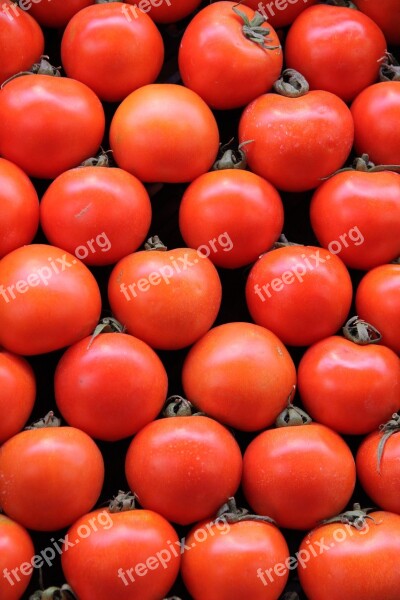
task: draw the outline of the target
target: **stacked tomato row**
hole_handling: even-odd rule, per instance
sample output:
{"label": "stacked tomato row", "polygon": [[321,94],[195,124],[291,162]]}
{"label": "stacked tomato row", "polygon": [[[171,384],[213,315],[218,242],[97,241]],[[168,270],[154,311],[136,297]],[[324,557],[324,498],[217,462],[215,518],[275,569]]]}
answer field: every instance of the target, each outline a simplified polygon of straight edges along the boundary
{"label": "stacked tomato row", "polygon": [[[95,3],[91,0],[58,0],[14,3],[4,0],[0,10],[0,259],[0,567],[0,598],[18,600],[41,588],[34,598],[158,600],[177,592],[183,599],[210,600],[301,598],[313,600],[397,600],[400,583],[400,381],[400,126],[400,67],[395,59],[400,40],[400,3],[394,0],[319,3],[315,0],[205,4],[195,0],[149,0]],[[357,505],[360,500],[379,507],[369,514]],[[44,594],[45,585],[61,585],[64,579],[70,585]],[[62,63],[62,75],[43,58]]]}

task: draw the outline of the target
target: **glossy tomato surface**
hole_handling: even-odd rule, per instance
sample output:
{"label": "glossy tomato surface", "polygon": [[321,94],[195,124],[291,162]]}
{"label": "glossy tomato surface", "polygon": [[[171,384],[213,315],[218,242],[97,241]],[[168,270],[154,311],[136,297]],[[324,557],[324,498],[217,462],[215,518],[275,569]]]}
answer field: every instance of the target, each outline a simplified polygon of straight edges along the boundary
{"label": "glossy tomato surface", "polygon": [[[2,574],[0,581],[0,592],[2,600],[21,600],[32,576],[33,567],[29,564],[35,552],[31,537],[24,528],[4,515],[0,515],[0,570]],[[20,565],[28,563],[28,568],[27,572],[21,573],[19,569]]]}

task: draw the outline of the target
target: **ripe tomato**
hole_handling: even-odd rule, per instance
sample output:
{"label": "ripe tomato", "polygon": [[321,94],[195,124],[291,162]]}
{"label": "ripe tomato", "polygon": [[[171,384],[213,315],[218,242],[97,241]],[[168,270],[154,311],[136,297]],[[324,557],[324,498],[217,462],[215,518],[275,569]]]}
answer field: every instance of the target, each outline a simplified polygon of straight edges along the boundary
{"label": "ripe tomato", "polygon": [[93,4],[94,0],[54,0],[38,2],[31,2],[28,10],[29,13],[37,22],[46,27],[61,28],[65,27],[70,20],[77,12],[90,5]]}
{"label": "ripe tomato", "polygon": [[42,531],[50,531],[60,529],[69,525],[92,508],[100,495],[104,477],[104,464],[100,451],[94,442],[87,434],[73,427],[44,427],[22,431],[0,446],[0,504],[7,515],[27,528]]}
{"label": "ripe tomato", "polygon": [[315,5],[302,12],[290,28],[285,43],[285,60],[287,67],[299,71],[307,80],[311,89],[328,91],[337,95],[345,101],[351,101],[360,92],[378,79],[380,65],[379,60],[384,57],[386,50],[386,42],[383,33],[373,20],[359,11],[350,8],[325,5]]}
{"label": "ripe tomato", "polygon": [[0,13],[0,31],[1,49],[3,57],[0,66],[0,85],[7,79],[17,73],[30,69],[34,63],[38,62],[44,51],[44,37],[41,29],[36,21],[16,4],[10,0],[3,0]]}
{"label": "ripe tomato", "polygon": [[53,246],[41,244],[35,244],[22,247],[12,252],[0,261],[0,321],[3,325],[0,329],[0,345],[12,352],[28,355],[45,353],[62,348],[75,342],[90,334],[98,323],[101,310],[101,301],[100,292],[95,278],[85,266],[71,254]]}
{"label": "ripe tomato", "polygon": [[376,511],[368,514],[374,520],[368,520],[363,528],[353,526],[348,523],[333,523],[322,525],[306,535],[300,546],[301,559],[298,570],[300,582],[308,600],[376,600],[380,599],[397,600],[400,581],[399,561],[400,543],[400,516],[387,512]]}
{"label": "ripe tomato", "polygon": [[[68,537],[70,541],[80,540],[71,547],[66,547],[62,555],[62,568],[67,580],[80,600],[109,600],[114,597],[120,600],[153,600],[165,597],[177,577],[180,563],[180,542],[174,529],[163,517],[154,512],[145,510],[131,510],[110,514],[106,509],[94,511],[80,518],[68,531]],[[87,532],[84,537],[82,531]]]}
{"label": "ripe tomato", "polygon": [[218,313],[221,301],[221,284],[217,271],[209,259],[192,249],[186,248],[179,248],[168,251],[156,250],[139,251],[124,258],[114,267],[109,280],[108,293],[110,305],[114,315],[126,328],[128,332],[144,341],[154,348],[171,350],[185,347],[193,343],[210,329]]}
{"label": "ripe tomato", "polygon": [[338,336],[333,336],[318,342],[307,350],[300,361],[298,372],[298,386],[304,407],[313,419],[343,434],[359,435],[371,432],[388,419],[400,406],[400,363],[395,353],[383,346],[369,345],[360,345]]}
{"label": "ripe tomato", "polygon": [[110,144],[117,164],[145,182],[163,182],[168,183],[189,182],[210,169],[217,155],[219,144],[219,135],[217,123],[211,111],[203,100],[191,90],[175,84],[150,84],[131,93],[118,107],[113,117],[110,128]]}
{"label": "ripe tomato", "polygon": [[351,497],[356,481],[356,472],[354,460],[350,449],[338,434],[321,424],[312,423],[307,425],[290,426],[267,430],[257,436],[248,446],[243,457],[243,468],[242,487],[248,503],[257,514],[267,515],[275,520],[280,527],[306,530],[316,526],[318,521],[333,516],[345,507]]}
{"label": "ripe tomato", "polygon": [[285,539],[280,531],[271,523],[246,520],[230,523],[222,516],[213,523],[202,522],[195,526],[189,533],[185,541],[188,551],[183,554],[181,571],[184,582],[193,600],[239,600],[246,597],[252,600],[277,600],[283,591],[288,578],[288,570],[284,568],[279,576],[265,584],[259,580],[260,575],[287,561],[289,557],[289,551]]}
{"label": "ripe tomato", "polygon": [[377,267],[366,274],[361,281],[357,289],[355,300],[357,314],[363,319],[378,329],[382,336],[382,343],[400,355],[400,264],[389,264]]}
{"label": "ripe tomato", "polygon": [[21,600],[32,576],[33,567],[31,566],[29,574],[22,573],[22,567],[30,563],[35,553],[35,550],[30,535],[22,526],[5,516],[0,514],[0,571],[2,575],[0,579],[0,595],[3,600]]}
{"label": "ripe tomato", "polygon": [[90,88],[103,100],[111,102],[121,101],[134,90],[155,81],[162,67],[164,55],[164,47],[161,35],[154,23],[146,14],[140,11],[135,19],[127,20],[124,10],[125,4],[118,2],[108,4],[95,4],[80,11],[70,20],[63,34],[61,45],[62,64],[68,76],[84,83]]}
{"label": "ripe tomato", "polygon": [[355,5],[356,3],[358,9],[367,15],[376,22],[383,32],[388,43],[397,46],[400,44],[400,5],[398,0],[382,0],[378,3],[370,0],[354,0]]}
{"label": "ripe tomato", "polygon": [[261,96],[249,104],[245,109],[239,123],[239,142],[252,141],[243,147],[251,170],[266,179],[279,189],[289,191],[303,191],[317,187],[323,178],[331,174],[343,166],[350,152],[353,141],[353,123],[350,111],[341,99],[327,91],[313,91],[296,98],[287,98],[274,93],[269,93]]}
{"label": "ripe tomato", "polygon": [[273,2],[263,2],[259,0],[246,0],[246,5],[261,13],[264,17],[275,29],[291,25],[300,13],[317,2],[317,0],[276,0]]}
{"label": "ripe tomato", "polygon": [[101,265],[112,264],[136,250],[144,242],[150,226],[152,213],[149,195],[141,182],[131,174],[121,169],[102,166],[86,166],[66,171],[49,185],[40,203],[40,219],[42,228],[50,243],[66,250],[88,265]]}
{"label": "ripe tomato", "polygon": [[[282,230],[284,217],[282,201],[276,189],[262,178],[248,171],[231,169],[206,173],[191,183],[184,193],[179,211],[179,228],[187,245],[194,248],[205,246],[213,239],[217,251],[210,252],[209,258],[217,266],[229,268],[238,268],[255,261],[261,253],[269,249],[278,238]],[[217,248],[221,241],[225,244],[222,248]]]}
{"label": "ripe tomato", "polygon": [[271,330],[286,344],[296,346],[306,346],[335,333],[345,321],[350,308],[352,297],[352,286],[350,276],[342,261],[335,255],[314,246],[288,246],[274,250],[263,255],[253,267],[249,275],[246,286],[246,300],[251,316],[256,323]]}
{"label": "ripe tomato", "polygon": [[175,23],[183,19],[192,13],[198,6],[201,2],[201,0],[126,0],[127,4],[132,5],[128,11],[124,11],[127,19],[138,18],[138,14],[140,11],[146,13],[157,23]]}
{"label": "ripe tomato", "polygon": [[357,154],[366,153],[375,164],[391,165],[400,163],[400,132],[397,126],[400,118],[400,82],[396,81],[376,83],[368,87],[359,94],[351,105],[351,112],[354,120],[355,134],[354,143]]}
{"label": "ripe tomato", "polygon": [[85,84],[68,78],[37,74],[21,76],[8,83],[0,92],[0,155],[21,167],[29,176],[41,178],[54,178],[67,169],[79,165],[83,160],[96,153],[102,141],[105,125],[104,111],[98,98]]}
{"label": "ripe tomato", "polygon": [[2,416],[0,424],[0,444],[19,432],[23,428],[29,417],[34,405],[36,394],[36,382],[33,370],[29,363],[24,358],[0,349],[0,412]]}
{"label": "ripe tomato", "polygon": [[39,223],[39,200],[35,188],[25,173],[18,167],[9,161],[0,158],[0,204],[2,217],[0,223],[0,259],[13,250],[31,242],[36,234]]}
{"label": "ripe tomato", "polygon": [[182,383],[186,397],[201,411],[223,423],[243,431],[256,431],[271,425],[285,406],[296,380],[296,371],[290,355],[279,339],[271,332],[254,324],[237,322],[221,325],[211,330],[191,348],[184,362],[182,374]]}
{"label": "ripe tomato", "polygon": [[400,254],[400,175],[390,171],[378,172],[346,171],[335,175],[318,187],[313,196],[310,209],[311,224],[320,244],[331,251],[340,251],[340,258],[348,267],[367,270],[397,258]]}
{"label": "ripe tomato", "polygon": [[265,32],[263,47],[252,38],[248,23],[252,23],[255,13],[251,8],[241,5],[240,11],[247,19],[247,24],[238,11],[236,2],[223,1],[205,6],[192,20],[184,32],[179,51],[179,69],[184,85],[196,92],[210,106],[217,109],[231,109],[245,105],[270,89],[279,76],[282,68],[283,60],[279,39],[274,29],[264,22],[261,26],[257,23],[257,32],[262,28]]}

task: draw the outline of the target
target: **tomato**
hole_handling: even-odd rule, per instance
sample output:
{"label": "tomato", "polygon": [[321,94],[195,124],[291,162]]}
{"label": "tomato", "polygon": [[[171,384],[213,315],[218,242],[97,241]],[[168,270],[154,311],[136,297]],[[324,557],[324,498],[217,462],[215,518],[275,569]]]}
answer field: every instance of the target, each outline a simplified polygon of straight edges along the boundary
{"label": "tomato", "polygon": [[34,405],[36,394],[36,382],[33,370],[29,363],[24,358],[0,349],[0,387],[1,391],[0,400],[0,412],[2,416],[0,424],[0,444],[19,432],[24,426],[30,415]]}
{"label": "tomato", "polygon": [[397,600],[400,581],[399,561],[400,543],[400,516],[387,512],[376,511],[369,514],[372,519],[365,522],[365,527],[356,527],[347,523],[332,523],[320,526],[308,534],[300,545],[301,559],[298,571],[301,584],[309,600],[323,600],[327,597],[331,600]]}
{"label": "tomato", "polygon": [[285,44],[285,59],[287,67],[300,71],[307,80],[311,89],[328,91],[337,95],[345,101],[351,101],[360,92],[378,79],[380,64],[379,60],[384,57],[386,50],[385,36],[375,22],[361,12],[350,8],[325,5],[317,5],[309,8],[300,14],[288,32]]}
{"label": "tomato", "polygon": [[29,574],[22,573],[21,567],[30,563],[35,553],[35,550],[30,535],[22,526],[5,516],[0,514],[0,571],[2,575],[0,579],[0,592],[2,600],[18,600],[22,598],[32,576],[33,567],[31,565]]}
{"label": "tomato", "polygon": [[320,341],[307,350],[300,361],[298,372],[298,387],[305,409],[313,419],[343,434],[359,435],[371,432],[388,419],[400,406],[400,364],[397,355],[387,348],[373,344],[360,346],[351,341],[337,336],[333,336]]}
{"label": "tomato", "polygon": [[336,256],[320,248],[311,246],[288,246],[274,250],[263,255],[253,267],[249,275],[246,286],[246,300],[251,316],[256,323],[272,331],[286,344],[294,346],[307,346],[336,332],[344,322],[348,314],[352,298],[352,286],[350,276],[342,261]]}
{"label": "tomato", "polygon": [[400,264],[389,264],[377,267],[366,274],[361,281],[357,289],[355,300],[357,313],[363,319],[378,329],[382,336],[382,343],[400,355]]}
{"label": "tomato", "polygon": [[93,4],[94,0],[54,0],[38,2],[34,2],[32,1],[28,9],[27,9],[29,13],[37,22],[46,27],[60,28],[65,27],[72,17],[79,11],[92,4]]}
{"label": "tomato", "polygon": [[61,48],[62,64],[68,76],[84,83],[90,88],[103,100],[111,102],[121,101],[134,90],[155,81],[162,67],[164,55],[164,47],[161,35],[154,23],[147,15],[139,11],[136,18],[128,20],[124,11],[128,8],[122,3],[116,2],[109,4],[96,4],[79,11],[69,22],[62,37]]}
{"label": "tomato", "polygon": [[348,267],[367,270],[397,258],[400,254],[400,175],[390,171],[376,172],[348,171],[337,174],[320,185],[314,193],[310,209],[311,224],[320,244],[332,252],[340,254],[340,258]]}
{"label": "tomato", "polygon": [[41,244],[35,244],[22,247],[12,252],[2,259],[0,263],[0,321],[3,325],[0,329],[0,345],[12,352],[28,355],[45,353],[62,348],[75,342],[90,334],[98,323],[101,310],[101,301],[100,292],[95,278],[85,266],[71,254],[53,246]]}
{"label": "tomato", "polygon": [[39,201],[37,193],[33,185],[30,180],[21,169],[9,161],[0,158],[0,203],[2,218],[0,222],[0,259],[13,250],[31,242],[36,234],[39,223]]}
{"label": "tomato", "polygon": [[0,65],[0,84],[10,77],[22,71],[26,71],[32,67],[34,63],[38,62],[44,51],[44,38],[42,30],[36,21],[23,10],[10,0],[3,0],[1,5],[0,18],[0,36],[3,59]]}
{"label": "tomato", "polygon": [[289,559],[289,552],[285,539],[280,531],[271,523],[246,520],[230,523],[222,516],[212,524],[204,522],[198,524],[190,531],[185,541],[188,551],[183,553],[181,571],[184,582],[193,600],[239,600],[246,597],[256,600],[277,600],[283,591],[288,578],[288,569],[282,569],[280,576],[265,584],[259,577],[277,565],[282,565]]}
{"label": "tomato", "polygon": [[339,435],[323,425],[315,423],[266,430],[257,436],[248,446],[243,457],[243,468],[242,487],[248,503],[257,514],[267,515],[275,520],[280,527],[305,530],[316,526],[317,522],[334,515],[345,507],[351,496],[356,482],[356,472],[354,460],[350,449]]}
{"label": "tomato", "polygon": [[22,431],[0,446],[0,504],[7,515],[27,528],[42,531],[52,531],[68,526],[94,506],[100,494],[104,477],[104,465],[101,453],[94,442],[87,434],[73,427],[44,427]]}
{"label": "tomato", "polygon": [[356,3],[358,9],[367,15],[376,22],[383,32],[389,44],[398,45],[400,44],[400,5],[398,0],[382,0],[378,3],[368,0],[354,0],[355,5]]}
{"label": "tomato", "polygon": [[298,15],[308,7],[316,3],[318,0],[276,0],[273,2],[263,2],[259,0],[246,0],[246,5],[247,5],[261,13],[264,17],[275,29],[291,25]]}
{"label": "tomato", "polygon": [[150,226],[152,213],[149,195],[141,182],[131,174],[121,169],[102,166],[86,166],[66,171],[49,185],[40,203],[40,220],[42,229],[50,243],[66,250],[76,256],[86,264],[99,266],[114,263],[138,249],[145,239]]}
{"label": "tomato", "polygon": [[343,166],[350,152],[353,141],[353,123],[350,111],[341,99],[327,91],[313,91],[296,98],[287,98],[274,93],[265,94],[256,99],[245,108],[239,123],[239,142],[253,141],[242,147],[247,157],[250,170],[263,177],[279,189],[287,191],[303,191],[317,187],[321,180]]}
{"label": "tomato", "polygon": [[114,597],[120,600],[152,600],[164,598],[176,579],[180,563],[180,542],[174,529],[163,517],[154,512],[145,510],[132,510],[111,514],[106,509],[94,511],[80,518],[68,531],[69,541],[79,540],[79,544],[66,548],[62,555],[62,568],[67,580],[80,600],[109,600]]}
{"label": "tomato", "polygon": [[219,135],[217,123],[210,109],[198,95],[185,87],[173,84],[150,84],[131,93],[119,106],[114,114],[110,128],[110,144],[117,164],[145,182],[163,182],[168,183],[189,182],[210,169],[217,155],[219,144]]}
{"label": "tomato", "polygon": [[391,165],[400,163],[400,133],[397,126],[400,118],[400,81],[389,81],[375,84],[368,87],[359,94],[351,105],[351,112],[354,120],[355,134],[354,143],[356,152],[360,154],[365,153],[369,155],[370,160],[379,165]]}
{"label": "tomato", "polygon": [[[284,217],[282,201],[276,189],[266,181],[251,172],[238,169],[227,169],[203,174],[189,185],[184,194],[179,208],[179,228],[187,245],[194,248],[206,247],[212,239],[216,250],[209,253],[210,260],[217,266],[229,268],[238,268],[255,261],[261,253],[269,249],[278,238],[282,230]],[[224,247],[218,248],[222,241]]]}
{"label": "tomato", "polygon": [[80,82],[63,77],[55,77],[37,74],[21,76],[8,83],[0,92],[0,154],[20,167],[30,176],[40,178],[54,178],[67,169],[78,165],[85,159],[97,152],[103,137],[105,125],[104,111],[98,98],[88,87]]}
{"label": "tomato", "polygon": [[217,315],[221,301],[221,283],[216,269],[208,258],[190,248],[178,248],[169,251],[157,250],[140,251],[123,258],[114,268],[109,279],[108,294],[110,305],[114,315],[126,328],[128,332],[144,341],[154,348],[171,350],[185,347],[193,343],[209,330]]}
{"label": "tomato", "polygon": [[69,424],[84,431],[93,437],[109,441],[113,441],[131,436],[156,417],[163,407],[167,394],[168,380],[166,372],[160,360],[153,350],[142,341],[125,334],[103,333],[92,341],[90,337],[84,339],[70,347],[63,355],[56,369],[55,376],[55,396],[58,409]]}
{"label": "tomato", "polygon": [[178,55],[180,72],[184,85],[198,93],[209,106],[218,109],[230,109],[245,105],[270,89],[279,76],[282,68],[283,60],[281,47],[276,31],[265,23],[261,27],[265,30],[264,47],[256,42],[249,32],[249,25],[245,23],[245,17],[251,24],[255,14],[253,10],[242,4],[238,15],[236,2],[223,1],[205,6],[192,20],[186,29],[182,39]]}
{"label": "tomato", "polygon": [[198,6],[201,2],[201,0],[126,0],[127,4],[132,5],[126,13],[125,12],[127,19],[138,18],[139,11],[146,13],[157,23],[174,23],[183,19],[192,13]]}
{"label": "tomato", "polygon": [[182,373],[182,383],[186,397],[201,411],[223,423],[243,431],[256,431],[271,425],[285,406],[296,380],[296,371],[290,355],[279,339],[271,332],[254,324],[237,322],[221,325],[211,330],[191,348],[184,362]]}

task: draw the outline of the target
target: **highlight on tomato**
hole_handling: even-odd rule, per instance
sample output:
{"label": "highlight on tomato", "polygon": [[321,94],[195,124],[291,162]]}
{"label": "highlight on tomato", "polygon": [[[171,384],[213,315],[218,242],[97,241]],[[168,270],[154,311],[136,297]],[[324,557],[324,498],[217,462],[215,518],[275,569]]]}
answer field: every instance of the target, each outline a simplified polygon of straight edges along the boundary
{"label": "highlight on tomato", "polygon": [[[0,593],[2,600],[20,600],[29,584],[33,572],[33,568],[31,562],[35,554],[34,546],[31,537],[24,527],[4,515],[0,514],[0,572],[2,576],[0,578]],[[23,565],[27,565],[23,570],[19,567]]]}

